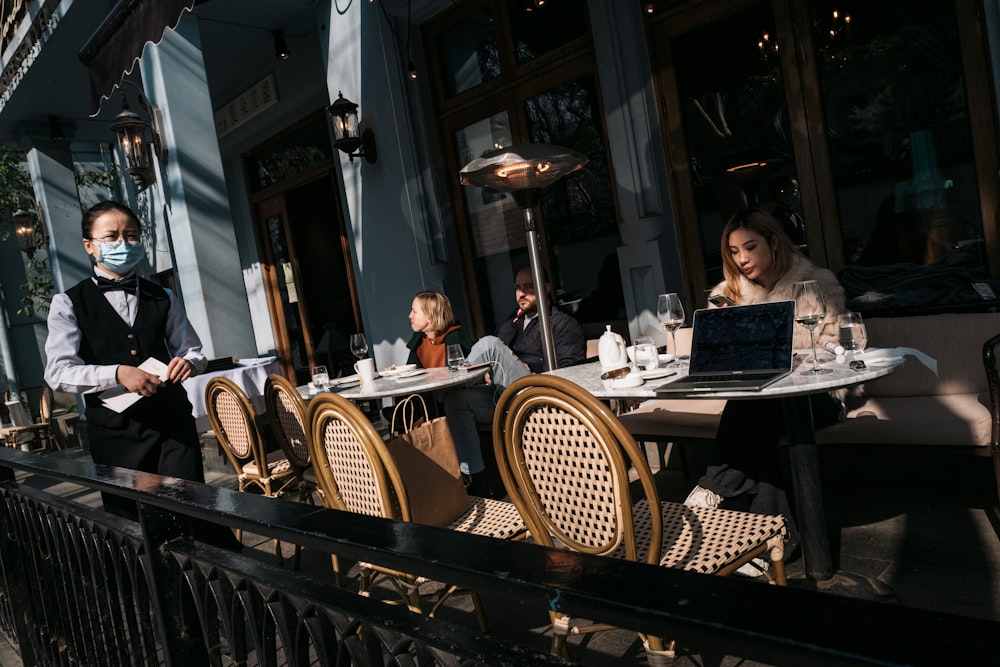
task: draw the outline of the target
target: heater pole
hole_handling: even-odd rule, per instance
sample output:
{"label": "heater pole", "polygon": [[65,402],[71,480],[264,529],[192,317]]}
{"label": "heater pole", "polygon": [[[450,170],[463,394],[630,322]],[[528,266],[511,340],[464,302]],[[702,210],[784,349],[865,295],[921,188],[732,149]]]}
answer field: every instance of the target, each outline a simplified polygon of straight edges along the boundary
{"label": "heater pole", "polygon": [[554,370],[558,368],[551,322],[546,285],[542,269],[536,228],[534,218],[533,207],[524,207],[524,223],[529,253],[529,260],[535,291],[541,334],[543,353],[547,370]]}

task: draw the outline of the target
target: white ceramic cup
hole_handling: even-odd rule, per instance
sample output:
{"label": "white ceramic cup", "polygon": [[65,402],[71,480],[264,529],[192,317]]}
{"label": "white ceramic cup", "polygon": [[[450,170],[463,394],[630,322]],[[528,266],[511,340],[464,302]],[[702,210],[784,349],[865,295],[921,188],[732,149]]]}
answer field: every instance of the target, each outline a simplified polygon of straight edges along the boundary
{"label": "white ceramic cup", "polygon": [[355,363],[354,368],[360,379],[362,389],[366,389],[370,388],[374,380],[375,370],[374,359],[370,358],[365,358]]}

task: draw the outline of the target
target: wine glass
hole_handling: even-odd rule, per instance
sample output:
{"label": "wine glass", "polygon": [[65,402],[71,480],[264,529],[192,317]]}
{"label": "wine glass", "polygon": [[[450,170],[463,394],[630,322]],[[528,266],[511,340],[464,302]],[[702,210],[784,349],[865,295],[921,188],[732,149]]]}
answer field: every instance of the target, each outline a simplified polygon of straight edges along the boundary
{"label": "wine glass", "polygon": [[689,358],[686,355],[679,355],[677,349],[675,331],[684,323],[685,317],[684,309],[679,297],[676,293],[660,294],[657,301],[657,318],[663,328],[669,331],[672,339],[674,355],[677,360]]}
{"label": "wine glass", "polygon": [[823,368],[818,365],[815,343],[815,330],[825,317],[826,313],[826,304],[824,296],[817,281],[811,280],[793,283],[793,299],[795,303],[795,321],[803,326],[809,331],[813,357],[812,368],[802,372],[803,375],[812,375],[833,372],[828,368]]}
{"label": "wine glass", "polygon": [[367,355],[368,349],[368,344],[363,333],[358,333],[351,335],[349,343],[352,354],[359,360],[363,359]]}
{"label": "wine glass", "polygon": [[465,355],[461,345],[459,344],[449,344],[446,349],[446,362],[449,369],[453,371],[459,370],[464,363],[465,359]]}
{"label": "wine glass", "polygon": [[847,312],[839,315],[838,320],[838,339],[840,344],[847,353],[852,353],[852,356],[859,356],[863,352],[867,345],[867,332],[861,314],[856,312]]}

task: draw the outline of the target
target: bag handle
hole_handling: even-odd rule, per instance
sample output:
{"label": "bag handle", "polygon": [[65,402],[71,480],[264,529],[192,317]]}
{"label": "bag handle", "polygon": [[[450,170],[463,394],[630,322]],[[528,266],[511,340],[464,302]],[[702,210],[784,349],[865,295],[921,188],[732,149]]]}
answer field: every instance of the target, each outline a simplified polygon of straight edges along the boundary
{"label": "bag handle", "polygon": [[426,403],[423,397],[419,394],[415,393],[408,396],[397,403],[393,410],[390,425],[390,432],[396,432],[396,424],[397,412],[400,416],[403,428],[398,433],[403,434],[412,430],[416,417],[416,403],[419,399],[421,409],[423,412],[423,419],[427,421],[428,415]]}

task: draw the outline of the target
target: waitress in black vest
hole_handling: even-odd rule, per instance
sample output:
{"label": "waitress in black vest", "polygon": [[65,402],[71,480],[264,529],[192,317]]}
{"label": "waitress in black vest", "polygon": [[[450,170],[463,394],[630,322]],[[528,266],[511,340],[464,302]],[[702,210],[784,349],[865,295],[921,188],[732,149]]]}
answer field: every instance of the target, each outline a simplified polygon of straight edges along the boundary
{"label": "waitress in black vest", "polygon": [[[90,451],[94,462],[203,482],[204,476],[200,444],[190,404],[181,383],[207,366],[200,341],[173,292],[136,276],[135,268],[144,256],[140,222],[131,208],[110,200],[91,207],[82,218],[83,246],[94,262],[94,274],[52,299],[48,321],[45,380],[54,390],[84,394]],[[105,407],[98,394],[119,385],[144,397],[120,413]],[[130,518],[137,516],[133,502],[104,494],[105,509]],[[137,367],[152,356],[167,365],[165,380]]]}

